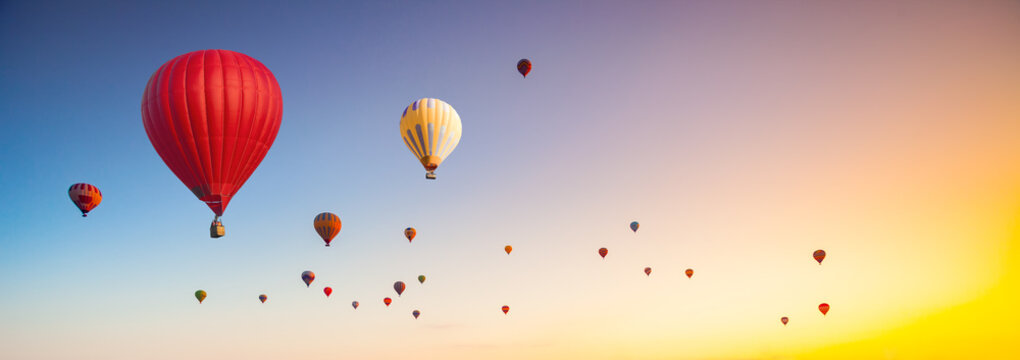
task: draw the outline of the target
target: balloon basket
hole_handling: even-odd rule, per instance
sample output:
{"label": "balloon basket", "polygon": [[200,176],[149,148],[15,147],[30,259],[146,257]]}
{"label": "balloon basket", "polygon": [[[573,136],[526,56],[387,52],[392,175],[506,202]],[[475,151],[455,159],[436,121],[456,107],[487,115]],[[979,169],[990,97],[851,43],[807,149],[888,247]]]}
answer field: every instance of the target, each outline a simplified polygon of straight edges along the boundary
{"label": "balloon basket", "polygon": [[435,180],[437,177],[435,173],[433,172],[428,172],[427,174],[426,172],[425,178],[431,180]]}

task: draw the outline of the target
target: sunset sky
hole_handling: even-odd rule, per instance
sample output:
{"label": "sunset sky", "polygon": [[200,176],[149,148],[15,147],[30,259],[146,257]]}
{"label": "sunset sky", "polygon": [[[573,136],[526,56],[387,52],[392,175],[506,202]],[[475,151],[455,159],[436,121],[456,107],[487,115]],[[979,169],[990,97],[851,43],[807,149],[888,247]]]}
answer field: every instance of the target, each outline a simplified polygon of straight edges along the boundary
{"label": "sunset sky", "polygon": [[[0,187],[0,353],[2,359],[879,359],[1007,359],[1014,352],[1020,290],[1020,3],[1013,1],[371,1],[358,4],[321,1],[0,1]],[[150,143],[139,115],[142,92],[154,70],[177,55],[200,49],[227,49],[253,56],[274,72],[283,93],[283,122],[274,146],[226,210],[226,237],[209,239],[210,212],[168,169]],[[421,97],[441,98],[455,108],[463,122],[463,138],[431,182],[402,141],[397,129],[404,106]],[[102,189],[104,201],[84,219],[68,199],[67,188],[80,181]],[[312,217],[325,210],[339,214],[344,228],[328,249],[312,228]],[[526,80],[514,68],[522,57],[535,64]],[[319,275],[310,288],[300,281],[304,269]],[[822,266],[810,257],[817,248],[829,252]],[[391,289],[398,279],[409,286],[400,298]],[[408,225],[418,229],[413,244],[402,236]],[[209,293],[202,305],[192,295],[200,288]],[[816,308],[822,301],[832,305],[825,317]]]}

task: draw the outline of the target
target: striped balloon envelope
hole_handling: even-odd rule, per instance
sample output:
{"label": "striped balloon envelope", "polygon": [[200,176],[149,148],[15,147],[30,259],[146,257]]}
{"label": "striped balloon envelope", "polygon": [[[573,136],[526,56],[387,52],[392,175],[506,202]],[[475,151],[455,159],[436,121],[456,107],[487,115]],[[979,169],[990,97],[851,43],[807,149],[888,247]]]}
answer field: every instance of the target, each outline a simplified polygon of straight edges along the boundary
{"label": "striped balloon envelope", "polygon": [[82,213],[82,217],[87,217],[87,213],[99,205],[102,200],[102,195],[99,189],[93,185],[84,183],[75,183],[69,188],[68,193],[72,201]]}
{"label": "striped balloon envelope", "polygon": [[400,133],[407,147],[426,169],[426,179],[436,179],[435,171],[438,167],[449,155],[459,143],[462,131],[461,119],[455,110],[448,104],[439,99],[423,98],[413,102],[405,108],[400,121]]}
{"label": "striped balloon envelope", "polygon": [[341,229],[342,224],[341,221],[337,215],[329,212],[324,212],[317,215],[314,219],[313,224],[316,231],[324,241],[326,247],[330,246],[330,242],[336,237]]}

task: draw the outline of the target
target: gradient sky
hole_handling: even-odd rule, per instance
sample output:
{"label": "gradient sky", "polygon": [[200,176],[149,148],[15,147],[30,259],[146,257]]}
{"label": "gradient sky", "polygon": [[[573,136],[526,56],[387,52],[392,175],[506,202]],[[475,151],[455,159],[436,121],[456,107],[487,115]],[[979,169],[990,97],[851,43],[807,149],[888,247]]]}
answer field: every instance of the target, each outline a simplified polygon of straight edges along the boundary
{"label": "gradient sky", "polygon": [[[9,359],[525,359],[662,359],[1007,358],[1020,278],[1020,3],[1014,1],[683,1],[387,2],[240,1],[228,2],[4,1],[0,3],[0,184],[6,190],[0,210],[0,358]],[[141,93],[151,73],[175,55],[206,48],[231,49],[257,58],[275,73],[284,95],[284,119],[274,147],[225,212],[226,238],[208,238],[209,212],[166,167],[147,140],[140,116]],[[465,135],[432,182],[397,134],[403,107],[421,97],[441,98],[457,108]],[[75,181],[98,185],[104,202],[83,220],[65,192]],[[340,214],[344,229],[327,249],[312,228],[312,217],[325,210]],[[408,290],[387,309],[381,303],[396,279],[408,282]],[[521,79],[514,66],[524,56],[535,63],[529,78]],[[319,275],[310,290],[299,279],[304,269]],[[818,247],[830,253],[821,267],[810,258]],[[407,225],[419,229],[413,245],[402,237]],[[196,288],[210,293],[201,306],[192,297]],[[825,318],[815,308],[822,301],[833,305]],[[632,219],[642,222],[637,235],[626,227]],[[595,252],[603,245],[611,251],[604,261]],[[332,298],[322,296],[321,286],[333,286]]]}

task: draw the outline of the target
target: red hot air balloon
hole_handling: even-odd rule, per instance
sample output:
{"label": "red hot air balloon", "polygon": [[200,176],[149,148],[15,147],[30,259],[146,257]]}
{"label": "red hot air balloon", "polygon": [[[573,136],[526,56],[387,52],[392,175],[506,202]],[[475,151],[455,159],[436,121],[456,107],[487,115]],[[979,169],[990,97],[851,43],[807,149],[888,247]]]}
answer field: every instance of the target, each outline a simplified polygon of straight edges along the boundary
{"label": "red hot air balloon", "polygon": [[356,310],[358,307],[360,305],[358,301],[353,301],[352,303],[352,307]]}
{"label": "red hot air balloon", "polygon": [[329,297],[333,291],[331,287],[325,287],[323,291],[326,296]]}
{"label": "red hot air balloon", "polygon": [[82,217],[87,217],[87,213],[99,205],[102,199],[102,195],[99,189],[93,185],[84,183],[78,183],[71,185],[68,191],[71,200],[79,209],[82,213]]}
{"label": "red hot air balloon", "polygon": [[503,314],[508,314],[508,312],[510,309],[510,307],[506,305],[505,305],[500,309],[505,313]]}
{"label": "red hot air balloon", "polygon": [[413,240],[416,235],[416,231],[413,227],[409,227],[404,230],[404,234],[407,239],[408,239],[409,243]]}
{"label": "red hot air balloon", "polygon": [[420,315],[420,311],[418,310],[414,310],[412,313],[413,316],[416,320]]}
{"label": "red hot air balloon", "polygon": [[[244,54],[227,50],[201,50],[178,56],[162,65],[150,78],[144,92],[141,104],[141,113],[144,127],[151,143],[164,162],[194,195],[206,204],[215,214],[214,227],[230,201],[258,166],[275,140],[282,118],[282,97],[279,85],[270,70],[257,60]],[[218,229],[212,237],[223,236]]]}
{"label": "red hot air balloon", "polygon": [[819,311],[824,315],[822,316],[826,315],[830,308],[830,305],[826,303],[821,303],[818,307]]}
{"label": "red hot air balloon", "polygon": [[310,284],[314,281],[315,277],[315,274],[311,271],[304,271],[301,275],[301,277],[303,281],[306,285],[306,287],[310,287]]}
{"label": "red hot air balloon", "polygon": [[689,278],[691,278],[693,275],[694,271],[691,269],[686,269],[685,271],[685,275]]}
{"label": "red hot air balloon", "polygon": [[781,321],[784,326],[787,325],[788,321],[789,321],[788,317],[785,317],[785,316],[781,318]]}
{"label": "red hot air balloon", "polygon": [[532,66],[532,63],[527,59],[521,59],[517,64],[517,68],[519,73],[524,77],[526,78],[526,77],[531,70]]}
{"label": "red hot air balloon", "polygon": [[650,274],[652,270],[650,267],[647,267],[644,269],[644,273],[647,275],[645,276],[650,276]]}
{"label": "red hot air balloon", "polygon": [[326,247],[330,246],[330,242],[337,236],[342,227],[342,223],[339,217],[335,214],[328,212],[323,212],[316,216],[313,221],[313,225],[316,231],[324,241]]}
{"label": "red hot air balloon", "polygon": [[826,256],[826,252],[820,249],[815,251],[814,250],[813,257],[819,264],[820,265]]}
{"label": "red hot air balloon", "polygon": [[398,296],[402,295],[406,287],[404,282],[400,281],[396,281],[393,286],[394,290],[398,293]]}
{"label": "red hot air balloon", "polygon": [[260,303],[265,303],[265,302],[267,299],[267,295],[263,294],[262,294],[260,295],[259,296],[259,300],[262,302]]}
{"label": "red hot air balloon", "polygon": [[512,251],[513,250],[512,246],[508,245],[507,244],[504,248],[505,252],[509,255]]}
{"label": "red hot air balloon", "polygon": [[604,259],[608,253],[608,249],[603,247],[598,250],[598,254]]}
{"label": "red hot air balloon", "polygon": [[383,299],[384,304],[388,307],[391,304],[392,300],[391,298],[387,297]]}

